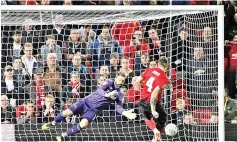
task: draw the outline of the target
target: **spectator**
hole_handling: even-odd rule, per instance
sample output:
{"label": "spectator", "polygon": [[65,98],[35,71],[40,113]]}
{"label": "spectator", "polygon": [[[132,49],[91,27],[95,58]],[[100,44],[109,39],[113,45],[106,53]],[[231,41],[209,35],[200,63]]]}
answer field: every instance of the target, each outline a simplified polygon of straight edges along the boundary
{"label": "spectator", "polygon": [[86,91],[85,86],[80,83],[80,77],[78,73],[78,72],[73,71],[72,73],[71,71],[70,78],[70,83],[69,81],[68,85],[64,86],[62,93],[61,98],[64,103],[66,103],[66,98],[72,98],[73,100],[77,100],[83,98],[88,95],[87,94],[88,92]]}
{"label": "spectator", "polygon": [[81,5],[107,5],[109,4],[105,1],[89,0],[87,1],[86,1]]}
{"label": "spectator", "polygon": [[228,57],[229,55],[228,61],[229,65],[227,69],[226,76],[226,83],[228,84],[226,84],[229,90],[229,96],[234,99],[237,97],[235,96],[237,92],[236,91],[236,87],[237,89],[236,84],[237,84],[236,80],[237,78],[236,79],[237,58],[237,32],[236,32],[234,37],[232,41],[228,43],[227,47],[226,45],[226,49],[228,52]]}
{"label": "spectator", "polygon": [[45,104],[45,96],[51,92],[52,91],[49,85],[45,83],[44,79],[43,81],[44,72],[43,68],[39,68],[34,71],[34,81],[33,81],[26,86],[25,89],[26,93],[29,94],[30,101],[31,100],[35,102],[36,102],[36,109],[37,109]]}
{"label": "spectator", "polygon": [[130,5],[139,5],[139,2],[134,0],[133,1],[127,0],[122,0],[120,4],[121,5],[129,6]]}
{"label": "spectator", "polygon": [[229,94],[228,89],[225,89],[224,99],[225,103],[224,102],[224,107],[225,121],[230,122],[236,117],[237,117],[237,101],[233,99],[230,98],[228,94],[228,92]]}
{"label": "spectator", "polygon": [[[140,21],[130,21],[128,22],[118,22],[114,24],[111,30],[111,34],[112,34],[114,40],[118,41],[122,51],[126,48],[124,47],[130,46],[130,41],[132,38],[134,32],[140,29],[141,25],[139,22]],[[125,17],[129,17],[132,15],[125,15]]]}
{"label": "spectator", "polygon": [[9,43],[6,43],[2,44],[2,68],[3,68],[7,65],[12,65],[13,57],[21,57],[19,56],[23,55],[23,45],[21,43],[22,35],[21,31],[14,31],[13,36],[13,41],[9,41]]}
{"label": "spectator", "polygon": [[173,39],[172,52],[172,59],[171,57],[172,63],[172,68],[175,68],[177,72],[178,71],[181,71],[186,70],[186,62],[184,62],[192,57],[190,55],[191,51],[190,47],[191,45],[189,36],[188,38],[188,33],[186,29],[182,28],[179,31],[179,35]]}
{"label": "spectator", "polygon": [[26,101],[23,105],[19,105],[16,109],[16,113],[17,123],[20,124],[30,123],[34,124],[36,123],[36,119],[35,108],[34,103],[30,101]]}
{"label": "spectator", "polygon": [[59,108],[61,104],[60,97],[61,96],[60,94],[62,91],[62,85],[65,85],[67,77],[65,73],[65,70],[57,66],[56,67],[57,57],[56,53],[49,53],[47,57],[47,66],[44,67],[44,74],[43,78],[46,84],[48,84],[52,90],[51,94],[55,97],[55,102],[57,107]]}
{"label": "spectator", "polygon": [[19,57],[15,57],[13,60],[13,73],[16,78],[15,78],[17,82],[18,80],[19,87],[22,87],[29,83],[31,79],[31,77],[27,70],[24,67],[23,69],[22,63],[22,59]]}
{"label": "spectator", "polygon": [[97,75],[98,78],[98,75],[103,75],[107,77],[108,78],[110,78],[110,74],[109,67],[105,65],[101,66],[98,74]]}
{"label": "spectator", "polygon": [[37,117],[37,119],[38,123],[42,123],[45,122],[45,123],[53,121],[54,117],[57,116],[58,112],[59,114],[59,109],[55,106],[55,102],[54,104],[55,99],[53,95],[48,94],[48,95],[45,96],[45,104],[39,108],[38,109],[37,114],[38,112]]}
{"label": "spectator", "polygon": [[21,102],[28,98],[24,94],[24,90],[19,86],[19,82],[17,81],[15,76],[13,76],[13,68],[9,65],[5,67],[3,79],[2,77],[1,82],[1,94],[6,94],[6,95],[10,100],[10,104],[13,108],[14,107],[18,105],[23,103]]}
{"label": "spectator", "polygon": [[16,116],[14,111],[16,111],[10,107],[12,106],[10,106],[8,101],[9,101],[7,96],[5,95],[1,95],[1,123],[4,124],[10,124],[8,123],[13,124],[17,123],[16,122]]}
{"label": "spectator", "polygon": [[47,37],[47,42],[45,46],[44,44],[41,48],[41,57],[43,61],[44,65],[45,65],[47,61],[47,57],[49,53],[55,53],[57,56],[58,61],[61,61],[62,59],[61,49],[60,46],[55,43],[55,37],[54,35],[50,35],[48,36]]}
{"label": "spectator", "polygon": [[73,5],[72,0],[64,0],[64,4],[62,5]]}
{"label": "spectator", "polygon": [[80,82],[85,86],[88,82],[89,84],[91,83],[87,81],[89,81],[90,77],[88,74],[88,72],[86,68],[82,63],[81,65],[81,55],[79,54],[75,54],[72,59],[72,65],[70,66],[68,66],[68,71],[70,74],[73,70],[74,71],[78,72],[80,80]]}
{"label": "spectator", "polygon": [[80,35],[82,36],[82,40],[88,43],[91,43],[95,41],[96,39],[96,33],[92,30],[92,26],[90,25],[85,25],[85,27],[81,27],[80,30]]}
{"label": "spectator", "polygon": [[41,67],[40,66],[40,64],[32,54],[33,48],[32,44],[30,43],[25,43],[24,48],[24,54],[21,58],[23,64],[22,64],[24,69],[26,69],[26,71],[32,79],[32,77],[33,71],[37,68]]}
{"label": "spectator", "polygon": [[120,68],[119,63],[119,57],[118,53],[112,53],[110,56],[110,67],[109,65],[110,78],[113,78],[113,80],[116,76]]}
{"label": "spectator", "polygon": [[130,58],[130,69],[134,70],[134,60],[137,56],[138,59],[141,55],[142,54],[147,53],[149,54],[150,52],[149,45],[148,45],[146,40],[144,39],[143,38],[142,31],[135,31],[133,37],[133,39],[131,39],[130,46],[127,46],[124,50],[124,56],[126,56]]}
{"label": "spectator", "polygon": [[154,68],[158,67],[156,61],[150,61],[149,66],[149,68]]}
{"label": "spectator", "polygon": [[99,74],[98,79],[97,80],[93,80],[92,85],[92,91],[94,91],[99,88],[99,85],[100,87],[107,78],[108,80],[108,76],[103,74]]}
{"label": "spectator", "polygon": [[184,121],[183,119],[184,123],[184,124],[188,124],[188,125],[192,124],[196,124],[196,123],[192,114],[193,113],[186,113],[184,116]]}
{"label": "spectator", "polygon": [[[43,25],[42,27],[43,31],[42,29],[42,35],[43,35],[45,39],[46,37],[45,41],[47,41],[47,35],[53,35],[55,37],[56,45],[58,45],[62,48],[66,46],[65,40],[66,41],[67,41],[69,36],[70,32],[67,25],[62,24],[65,19],[64,19],[63,15],[59,14],[56,14],[54,19],[53,20],[53,25]],[[58,2],[56,1],[51,1],[51,3]]]}
{"label": "spectator", "polygon": [[41,33],[40,31],[37,31],[33,24],[35,22],[31,19],[26,19],[23,24],[22,37],[22,41],[21,39],[22,44],[31,43],[32,43],[32,45],[33,55],[37,55],[38,53],[39,48],[42,46],[39,44],[43,42],[43,39],[40,37]]}
{"label": "spectator", "polygon": [[140,59],[138,58],[135,59],[135,74],[138,75],[139,75],[143,72],[149,67],[148,62],[149,64],[149,55],[147,53],[143,53],[145,54],[142,54]]}
{"label": "spectator", "polygon": [[205,56],[204,57],[204,52],[202,44],[197,43],[194,47],[194,57],[191,59],[187,61],[187,74],[189,83],[188,83],[191,95],[192,106],[200,106],[204,107],[207,106],[211,106],[210,103],[215,104],[215,102],[211,102],[210,100],[214,100],[212,93],[212,91],[216,89],[215,86],[217,86],[217,76],[216,65],[209,59]]}
{"label": "spectator", "polygon": [[50,5],[50,0],[38,0],[37,3],[37,5]]}
{"label": "spectator", "polygon": [[231,26],[232,20],[235,14],[235,10],[234,5],[232,5],[230,1],[222,1],[222,5],[224,5],[224,10],[225,14],[224,21],[225,25],[224,23],[224,38],[225,40],[229,40],[230,38],[228,32],[232,30],[233,30]]}
{"label": "spectator", "polygon": [[164,56],[165,54],[165,40],[158,36],[157,30],[153,27],[148,31],[149,37],[149,46],[151,51],[150,56],[151,59],[154,60],[159,60],[160,55],[161,56]]}
{"label": "spectator", "polygon": [[110,34],[109,27],[105,26],[102,28],[102,32],[98,37],[96,41],[92,43],[90,48],[92,56],[93,62],[93,69],[96,70],[96,68],[100,67],[101,65],[105,65],[109,66],[110,64],[110,54],[116,52],[120,54],[121,54],[120,48],[117,42],[113,40],[111,35]]}
{"label": "spectator", "polygon": [[[81,54],[82,62],[84,65],[85,63],[85,61],[89,60],[91,58],[90,53],[88,46],[88,42],[87,44],[82,38],[82,34],[81,36],[80,33],[78,29],[71,29],[69,38],[68,47],[68,59],[70,60],[72,59],[74,54],[79,53]],[[68,64],[70,65],[70,61]]]}
{"label": "spectator", "polygon": [[177,98],[176,100],[176,104],[175,108],[176,106],[176,111],[172,112],[171,116],[172,118],[172,123],[177,124],[183,124],[183,122],[184,118],[188,111],[184,108],[186,108],[186,104],[185,100],[181,98]]}
{"label": "spectator", "polygon": [[190,0],[172,0],[172,5],[190,5]]}
{"label": "spectator", "polygon": [[129,58],[125,56],[123,56],[121,60],[121,66],[120,71],[124,73],[125,73],[126,77],[126,79],[124,85],[125,87],[126,85],[127,89],[131,87],[132,76],[133,78],[135,75],[134,71],[132,71],[129,67]]}

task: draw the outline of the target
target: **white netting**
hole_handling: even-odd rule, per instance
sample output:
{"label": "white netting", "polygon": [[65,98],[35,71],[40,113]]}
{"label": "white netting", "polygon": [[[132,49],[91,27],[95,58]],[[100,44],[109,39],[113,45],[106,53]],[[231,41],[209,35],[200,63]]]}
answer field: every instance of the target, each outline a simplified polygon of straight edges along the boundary
{"label": "white netting", "polygon": [[[72,140],[109,141],[113,140],[126,141],[130,140],[139,141],[148,141],[154,136],[146,126],[140,113],[138,104],[140,90],[137,90],[133,83],[133,76],[139,76],[144,69],[151,65],[162,56],[166,56],[171,60],[169,72],[171,88],[165,91],[163,102],[168,115],[168,123],[176,123],[180,131],[173,137],[162,134],[163,140],[175,141],[180,140],[185,141],[218,140],[218,128],[217,91],[218,87],[217,78],[218,45],[217,40],[217,11],[127,11],[123,12],[89,11],[19,11],[2,11],[1,23],[2,49],[1,67],[3,76],[1,94],[7,96],[10,101],[9,108],[13,107],[10,114],[15,116],[5,120],[14,123],[19,123],[15,127],[15,141],[50,141],[55,140],[55,136],[64,132],[74,124],[78,123],[80,117],[67,118],[65,122],[59,124],[49,131],[41,131],[41,123],[49,120],[43,118],[45,99],[45,94],[52,94],[55,98],[55,113],[59,113],[74,101],[82,98],[94,91],[105,78],[114,78],[117,71],[123,71],[128,74],[124,89],[127,94],[124,108],[134,108],[140,116],[134,121],[129,121],[116,113],[114,103],[96,117],[88,129],[68,139]],[[56,74],[48,73],[48,66],[52,67],[47,55],[55,52],[57,57]],[[70,84],[72,71],[79,72],[81,85]],[[36,104],[37,112],[29,117],[25,107]],[[43,72],[43,88],[37,87],[41,82],[34,82],[34,79],[42,79],[35,74]],[[6,80],[12,80],[10,66],[14,67],[13,84]],[[35,104],[28,103],[24,107],[22,103],[29,99]],[[81,56],[72,56],[80,51]],[[27,57],[31,58],[32,63],[27,61]],[[108,35],[107,41],[101,40]],[[116,64],[121,67],[116,71]],[[79,68],[73,67],[77,65],[81,66]],[[40,91],[45,92],[40,95]]]}

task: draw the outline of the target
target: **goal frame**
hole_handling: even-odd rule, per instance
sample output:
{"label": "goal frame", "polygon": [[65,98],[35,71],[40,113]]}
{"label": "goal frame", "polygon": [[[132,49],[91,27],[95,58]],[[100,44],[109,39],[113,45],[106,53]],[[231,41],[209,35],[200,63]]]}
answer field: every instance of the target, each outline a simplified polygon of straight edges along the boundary
{"label": "goal frame", "polygon": [[[96,12],[103,11],[173,11],[217,11],[218,13],[218,45],[218,97],[218,127],[219,141],[225,141],[224,124],[224,96],[223,98],[224,90],[224,7],[222,6],[173,6],[169,5],[165,6],[25,6],[27,5],[19,6],[11,6],[1,5],[0,10],[3,11],[92,11]],[[1,24],[1,20],[0,18],[0,22]]]}

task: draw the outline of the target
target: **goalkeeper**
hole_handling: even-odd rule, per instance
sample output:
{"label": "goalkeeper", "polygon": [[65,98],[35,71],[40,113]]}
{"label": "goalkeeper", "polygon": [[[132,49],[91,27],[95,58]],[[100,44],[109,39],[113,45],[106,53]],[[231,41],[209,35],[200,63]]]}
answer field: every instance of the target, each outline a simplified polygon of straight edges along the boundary
{"label": "goalkeeper", "polygon": [[123,106],[123,100],[124,94],[120,88],[122,87],[125,81],[125,74],[120,72],[117,76],[116,75],[115,81],[109,80],[105,80],[105,81],[96,91],[92,93],[88,96],[79,101],[73,105],[69,107],[70,108],[66,110],[59,114],[55,117],[54,121],[47,123],[46,123],[42,126],[42,130],[47,130],[51,127],[49,126],[54,126],[57,122],[61,122],[63,120],[68,116],[80,114],[82,115],[82,119],[79,124],[79,125],[74,126],[69,130],[61,135],[56,137],[57,141],[61,142],[62,138],[66,137],[67,136],[71,136],[81,131],[81,130],[86,128],[96,115],[96,113],[102,110],[105,106],[110,105],[113,101],[117,102],[117,112],[123,115],[129,119],[134,119],[136,118],[136,114],[131,110],[125,111],[122,106]]}

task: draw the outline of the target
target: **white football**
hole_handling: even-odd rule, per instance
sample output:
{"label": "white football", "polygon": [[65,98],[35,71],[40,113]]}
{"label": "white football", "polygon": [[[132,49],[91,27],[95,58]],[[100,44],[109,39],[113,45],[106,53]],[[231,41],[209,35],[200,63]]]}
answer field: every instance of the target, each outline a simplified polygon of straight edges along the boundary
{"label": "white football", "polygon": [[170,122],[167,126],[166,124],[165,131],[166,135],[171,136],[175,136],[177,134],[178,130],[177,126],[175,124],[171,123]]}

